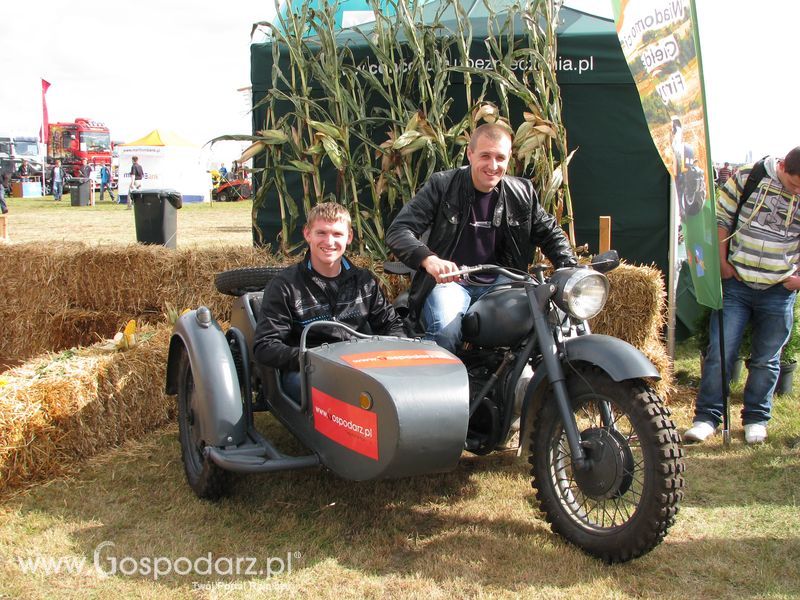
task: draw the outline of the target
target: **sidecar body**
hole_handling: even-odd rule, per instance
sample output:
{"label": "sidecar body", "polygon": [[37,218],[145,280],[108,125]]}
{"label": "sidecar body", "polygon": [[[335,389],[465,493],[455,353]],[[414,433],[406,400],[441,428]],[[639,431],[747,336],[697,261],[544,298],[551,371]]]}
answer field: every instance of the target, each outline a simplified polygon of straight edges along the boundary
{"label": "sidecar body", "polygon": [[[303,350],[302,397],[296,401],[283,392],[277,370],[257,365],[251,356],[256,317],[260,310],[261,292],[249,292],[234,299],[230,329],[225,333],[205,306],[185,313],[176,323],[170,345],[167,372],[167,393],[178,394],[181,427],[189,433],[180,439],[192,446],[188,451],[226,471],[263,472],[322,465],[345,479],[358,480],[400,477],[452,470],[458,462],[466,439],[469,407],[469,388],[466,368],[454,355],[431,342],[389,337],[360,338]],[[253,414],[267,410],[309,450],[305,456],[286,456],[256,430]]]}

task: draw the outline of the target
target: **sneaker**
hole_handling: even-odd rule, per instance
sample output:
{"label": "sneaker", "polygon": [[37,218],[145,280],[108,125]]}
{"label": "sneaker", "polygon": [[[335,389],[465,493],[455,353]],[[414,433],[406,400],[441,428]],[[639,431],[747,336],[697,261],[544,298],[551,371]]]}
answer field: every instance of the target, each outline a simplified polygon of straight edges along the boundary
{"label": "sneaker", "polygon": [[685,432],[682,439],[686,442],[691,442],[696,443],[703,442],[715,433],[716,428],[709,423],[701,421],[695,421],[692,427]]}
{"label": "sneaker", "polygon": [[745,440],[747,444],[756,444],[765,442],[767,435],[766,423],[761,422],[759,423],[744,424],[744,430]]}

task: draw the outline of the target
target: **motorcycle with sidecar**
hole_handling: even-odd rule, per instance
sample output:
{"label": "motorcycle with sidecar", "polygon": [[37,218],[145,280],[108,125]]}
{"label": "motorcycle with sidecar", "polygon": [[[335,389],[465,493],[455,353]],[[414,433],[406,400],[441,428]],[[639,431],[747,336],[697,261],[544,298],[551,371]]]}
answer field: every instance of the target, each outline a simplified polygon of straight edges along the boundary
{"label": "motorcycle with sidecar", "polygon": [[[599,256],[591,266],[557,269],[547,278],[542,267],[532,274],[490,265],[463,268],[459,275],[499,274],[511,281],[483,295],[464,314],[462,324],[463,345],[454,355],[430,341],[363,335],[336,321],[310,323],[301,339],[301,394],[297,401],[283,392],[277,370],[255,363],[251,348],[265,283],[278,271],[273,267],[229,270],[216,276],[217,290],[234,296],[229,329],[223,330],[205,306],[185,313],[177,320],[169,347],[166,391],[177,396],[180,444],[187,481],[199,498],[216,499],[226,492],[228,474],[322,467],[350,481],[404,477],[455,470],[463,451],[481,455],[507,445],[519,423],[519,451],[528,453],[533,485],[540,508],[553,531],[590,554],[610,563],[627,561],[647,553],[663,540],[677,513],[683,493],[683,449],[670,412],[652,386],[660,373],[639,350],[618,338],[590,333],[588,321],[602,310],[610,288],[604,273],[620,264],[615,252]],[[254,412],[269,411],[309,452],[300,456],[287,456],[255,429]],[[305,343],[308,330],[324,325],[345,328],[352,339],[311,348]]]}

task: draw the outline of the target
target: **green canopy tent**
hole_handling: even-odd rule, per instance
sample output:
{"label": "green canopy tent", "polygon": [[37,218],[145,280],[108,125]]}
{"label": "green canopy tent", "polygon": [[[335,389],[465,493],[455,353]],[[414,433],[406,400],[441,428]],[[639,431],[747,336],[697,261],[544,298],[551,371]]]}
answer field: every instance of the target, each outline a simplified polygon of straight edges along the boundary
{"label": "green canopy tent", "polygon": [[[636,88],[620,48],[613,21],[564,7],[559,13],[557,78],[563,102],[563,121],[567,131],[569,150],[577,149],[569,167],[570,186],[575,217],[576,240],[579,244],[588,243],[591,251],[598,251],[599,216],[609,215],[612,219],[612,244],[626,261],[645,264],[654,263],[665,273],[668,265],[670,193],[669,176],[650,137]],[[251,78],[254,107],[264,98],[270,87],[273,58],[271,42],[251,44]],[[280,230],[280,214],[274,191],[270,190],[255,217],[257,225],[267,240],[275,240]],[[486,36],[486,10],[482,2],[475,2],[470,9],[473,33],[470,56],[477,61],[487,56],[483,41]],[[349,43],[357,59],[370,54],[366,44],[358,44],[359,35],[343,30],[340,34],[343,43]],[[265,110],[259,107],[253,111],[253,131],[263,129]],[[464,114],[466,107],[453,106],[454,114]],[[301,189],[298,175],[294,196],[299,198]],[[293,180],[287,178],[287,183],[291,188]],[[453,93],[455,99],[464,95]]]}

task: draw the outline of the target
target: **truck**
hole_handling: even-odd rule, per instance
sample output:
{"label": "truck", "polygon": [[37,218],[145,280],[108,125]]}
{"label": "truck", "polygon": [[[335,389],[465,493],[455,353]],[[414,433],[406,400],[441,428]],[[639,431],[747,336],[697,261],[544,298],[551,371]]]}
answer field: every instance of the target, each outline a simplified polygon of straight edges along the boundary
{"label": "truck", "polygon": [[37,137],[25,136],[0,135],[0,172],[8,174],[10,177],[15,174],[23,159],[28,161],[32,177],[41,176],[44,161],[42,151]]}
{"label": "truck", "polygon": [[51,165],[59,158],[62,162],[62,166],[69,175],[79,177],[83,159],[87,160],[90,165],[94,165],[92,178],[94,187],[99,187],[99,176],[100,166],[105,164],[111,167],[112,157],[112,146],[109,129],[101,122],[85,118],[77,118],[72,122],[49,123],[49,136],[47,148],[47,162]]}

